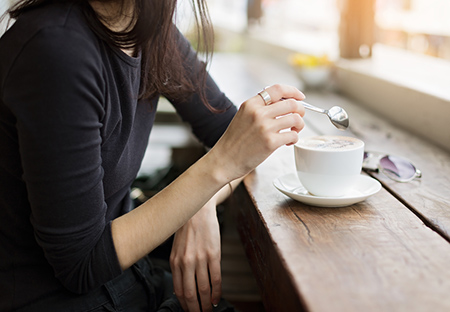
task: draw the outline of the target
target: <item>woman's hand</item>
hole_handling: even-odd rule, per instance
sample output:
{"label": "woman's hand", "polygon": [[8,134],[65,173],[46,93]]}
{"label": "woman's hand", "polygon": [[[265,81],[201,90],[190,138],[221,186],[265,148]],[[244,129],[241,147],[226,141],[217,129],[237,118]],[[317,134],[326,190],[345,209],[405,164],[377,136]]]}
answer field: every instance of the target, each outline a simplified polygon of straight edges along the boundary
{"label": "woman's hand", "polygon": [[220,265],[221,255],[219,226],[216,214],[216,206],[214,197],[181,228],[176,232],[170,258],[175,293],[185,311],[212,311],[212,305],[219,303],[221,296],[221,269]]}
{"label": "woman's hand", "polygon": [[[305,97],[296,87],[275,85],[265,89],[273,101],[267,106],[261,96],[256,95],[243,103],[227,130],[221,138],[208,153],[190,167],[167,187],[140,206],[112,222],[111,229],[116,252],[122,269],[126,269],[167,239],[170,235],[184,226],[187,221],[194,222],[198,216],[194,217],[200,207],[216,205],[211,199],[231,181],[241,178],[251,171],[280,146],[297,142],[299,132],[304,126],[302,117],[305,113],[303,105],[299,102]],[[175,284],[177,294],[189,309],[195,309],[196,286],[199,288],[201,304],[207,309],[211,307],[210,303],[216,303],[216,294],[220,293],[220,289],[216,285],[220,284],[220,277],[218,233],[217,225],[215,234],[211,234],[211,229],[200,232],[192,231],[193,227],[184,227],[183,231],[189,229],[188,241],[207,240],[202,250],[191,251],[192,246],[198,247],[196,243],[186,245],[184,263],[180,263],[181,256],[174,257]],[[213,299],[207,303],[206,299],[208,295]],[[212,284],[212,289],[207,287],[210,280]],[[212,216],[208,215],[207,219],[212,220]],[[210,225],[212,221],[204,223]]]}
{"label": "woman's hand", "polygon": [[296,87],[281,85],[275,85],[265,89],[272,101],[268,106],[259,94],[244,102],[225,133],[209,153],[216,153],[215,157],[218,166],[222,167],[225,180],[230,180],[241,177],[251,171],[280,146],[297,143],[298,133],[304,126],[303,117],[305,113],[303,105],[297,101],[302,101],[305,97]]}

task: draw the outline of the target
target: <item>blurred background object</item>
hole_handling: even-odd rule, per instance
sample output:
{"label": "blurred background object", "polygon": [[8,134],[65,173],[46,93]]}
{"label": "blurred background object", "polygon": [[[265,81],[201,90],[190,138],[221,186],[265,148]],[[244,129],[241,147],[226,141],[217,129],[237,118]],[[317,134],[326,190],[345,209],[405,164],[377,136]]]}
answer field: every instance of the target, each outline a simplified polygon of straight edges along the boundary
{"label": "blurred background object", "polygon": [[260,23],[261,18],[263,14],[262,9],[262,1],[260,0],[247,0],[247,21],[249,25],[251,24]]}
{"label": "blurred background object", "polygon": [[339,0],[338,2],[340,13],[339,36],[339,49],[341,58],[361,58],[370,57],[372,54],[372,47],[374,43],[375,36],[374,27],[374,9],[375,0]]}
{"label": "blurred background object", "polygon": [[[259,72],[270,61],[286,71],[286,75],[260,81],[262,86],[277,82],[290,84],[287,71],[291,71],[297,78],[296,86],[310,94],[314,92],[338,92],[379,114],[395,124],[430,140],[450,151],[450,134],[445,116],[450,114],[450,89],[447,81],[450,74],[450,0],[261,0],[260,7],[262,14],[255,23],[247,14],[248,2],[239,0],[209,0],[208,4],[216,36],[216,52],[245,55],[247,60],[242,66],[252,67],[251,74],[259,79]],[[318,57],[326,55],[334,66],[320,71],[315,68],[310,76],[310,70],[296,68],[290,63],[292,55],[296,53]],[[322,80],[327,77],[324,84],[319,87],[311,87],[313,80]],[[425,102],[427,106],[427,114],[414,114],[413,112],[421,111]],[[259,65],[248,64],[248,60],[254,61],[258,58],[262,59]]]}
{"label": "blurred background object", "polygon": [[322,56],[304,54],[300,53],[294,53],[290,59],[290,63],[298,76],[304,83],[304,88],[309,90],[314,89],[318,89],[326,87],[330,82],[330,75],[332,67],[332,64],[327,55],[320,55]]}
{"label": "blurred background object", "polygon": [[450,1],[446,0],[318,0],[314,1],[300,0],[250,0],[246,1],[234,0],[209,0],[208,3],[215,28],[231,30],[243,33],[247,32],[253,35],[306,54],[326,54],[332,59],[339,57],[367,57],[371,55],[371,49],[374,44],[381,44],[450,60],[450,24],[447,19],[450,14]]}

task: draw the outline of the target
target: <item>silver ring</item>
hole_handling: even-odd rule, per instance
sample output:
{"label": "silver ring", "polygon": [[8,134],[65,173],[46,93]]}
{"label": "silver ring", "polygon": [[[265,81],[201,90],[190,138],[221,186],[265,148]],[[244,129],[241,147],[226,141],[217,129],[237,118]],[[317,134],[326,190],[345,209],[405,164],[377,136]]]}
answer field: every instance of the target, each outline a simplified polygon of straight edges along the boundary
{"label": "silver ring", "polygon": [[265,103],[265,105],[270,105],[272,102],[272,100],[270,96],[267,91],[263,90],[262,91],[258,93],[261,96]]}

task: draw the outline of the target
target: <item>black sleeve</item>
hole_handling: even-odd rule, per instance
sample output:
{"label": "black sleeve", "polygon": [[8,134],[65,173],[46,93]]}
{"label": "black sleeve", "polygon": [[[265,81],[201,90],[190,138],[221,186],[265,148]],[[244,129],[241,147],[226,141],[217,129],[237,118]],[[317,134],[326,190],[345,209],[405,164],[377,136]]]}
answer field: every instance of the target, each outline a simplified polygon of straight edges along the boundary
{"label": "black sleeve", "polygon": [[[223,111],[218,113],[210,111],[202,102],[198,94],[193,94],[190,98],[180,101],[169,99],[182,119],[190,124],[195,135],[202,143],[209,147],[213,146],[223,134],[236,113],[237,108],[218,87],[209,74],[206,76],[206,97],[210,105],[215,108]],[[191,73],[195,74],[203,65],[187,40],[177,31],[179,48],[185,56],[185,61]]]}
{"label": "black sleeve", "polygon": [[95,44],[76,32],[60,27],[43,29],[26,43],[12,65],[3,85],[3,100],[15,116],[23,173],[23,179],[26,183],[31,210],[30,218],[37,242],[42,248],[57,277],[65,287],[74,292],[83,293],[102,284],[120,274],[121,270],[115,251],[111,235],[110,224],[105,221],[107,207],[104,200],[102,178],[101,140],[100,131],[102,123],[105,86],[102,74],[101,60]]}

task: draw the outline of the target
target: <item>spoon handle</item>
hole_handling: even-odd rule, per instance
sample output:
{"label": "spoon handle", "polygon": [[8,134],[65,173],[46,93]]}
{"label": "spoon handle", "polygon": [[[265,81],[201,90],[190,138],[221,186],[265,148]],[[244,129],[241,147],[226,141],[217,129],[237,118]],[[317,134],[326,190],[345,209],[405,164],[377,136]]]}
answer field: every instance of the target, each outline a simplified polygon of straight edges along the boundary
{"label": "spoon handle", "polygon": [[316,107],[303,101],[300,101],[305,108],[316,112],[326,114],[326,110]]}

